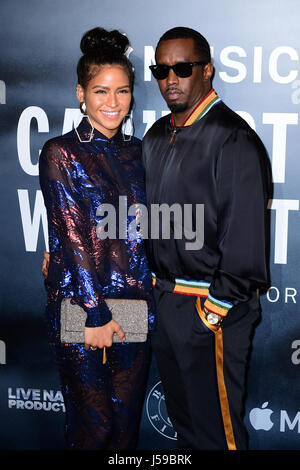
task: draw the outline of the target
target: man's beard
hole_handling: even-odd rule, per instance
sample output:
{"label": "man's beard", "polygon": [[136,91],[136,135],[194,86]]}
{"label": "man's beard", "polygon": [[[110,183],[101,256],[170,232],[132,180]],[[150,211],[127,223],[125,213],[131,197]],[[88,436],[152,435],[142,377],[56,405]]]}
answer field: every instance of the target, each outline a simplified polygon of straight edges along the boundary
{"label": "man's beard", "polygon": [[168,106],[170,110],[173,114],[181,113],[187,110],[188,106],[188,104],[186,103],[177,103],[169,104],[167,103]]}

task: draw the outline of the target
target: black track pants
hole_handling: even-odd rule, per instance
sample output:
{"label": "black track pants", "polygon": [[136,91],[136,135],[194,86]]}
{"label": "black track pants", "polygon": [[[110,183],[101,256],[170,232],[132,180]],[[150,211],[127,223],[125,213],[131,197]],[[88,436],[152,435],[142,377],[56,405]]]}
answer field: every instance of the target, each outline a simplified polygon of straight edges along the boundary
{"label": "black track pants", "polygon": [[215,331],[206,324],[201,309],[200,298],[168,292],[163,289],[163,282],[159,287],[154,287],[154,293],[158,311],[157,328],[152,334],[152,346],[155,354],[164,391],[168,415],[177,433],[178,445],[180,449],[198,449],[215,450],[220,449],[241,450],[247,448],[247,434],[243,421],[243,404],[247,363],[254,327],[260,316],[260,304],[256,295],[249,301],[233,307],[219,329]]}

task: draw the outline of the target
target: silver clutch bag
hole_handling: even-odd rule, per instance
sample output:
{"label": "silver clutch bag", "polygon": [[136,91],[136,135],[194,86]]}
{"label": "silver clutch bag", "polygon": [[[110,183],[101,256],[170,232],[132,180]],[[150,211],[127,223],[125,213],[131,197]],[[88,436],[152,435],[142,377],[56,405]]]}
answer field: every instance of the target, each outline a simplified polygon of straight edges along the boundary
{"label": "silver clutch bag", "polygon": [[[106,302],[112,314],[112,319],[116,321],[121,327],[125,334],[125,342],[144,342],[147,340],[148,326],[148,307],[147,302],[143,300],[121,299],[105,299]],[[83,308],[76,304],[72,304],[68,298],[64,298],[61,303],[61,343],[84,343],[84,331],[87,315]],[[113,342],[122,342],[116,333],[113,336]]]}

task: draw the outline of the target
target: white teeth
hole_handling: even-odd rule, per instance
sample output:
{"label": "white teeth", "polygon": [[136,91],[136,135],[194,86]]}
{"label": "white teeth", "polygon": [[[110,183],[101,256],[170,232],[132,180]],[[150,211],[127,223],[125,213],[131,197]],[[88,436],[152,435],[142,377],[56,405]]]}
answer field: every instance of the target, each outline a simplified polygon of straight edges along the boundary
{"label": "white teeth", "polygon": [[102,111],[103,114],[110,116],[115,116],[119,114],[118,112],[106,112]]}

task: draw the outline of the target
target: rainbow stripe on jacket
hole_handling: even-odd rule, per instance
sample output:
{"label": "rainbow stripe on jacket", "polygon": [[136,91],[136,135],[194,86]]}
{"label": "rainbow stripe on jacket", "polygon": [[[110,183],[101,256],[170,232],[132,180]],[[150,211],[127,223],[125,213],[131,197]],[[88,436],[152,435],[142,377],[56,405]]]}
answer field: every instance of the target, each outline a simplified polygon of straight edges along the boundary
{"label": "rainbow stripe on jacket", "polygon": [[[212,88],[209,92],[200,102],[184,122],[182,127],[185,127],[191,125],[199,120],[208,113],[211,108],[218,103],[222,101],[221,100],[218,96],[214,89]],[[174,120],[172,114],[171,116],[171,121],[173,126],[175,126]]]}
{"label": "rainbow stripe on jacket", "polygon": [[[206,299],[204,305],[206,309],[223,317],[227,315],[228,311],[234,306],[229,302],[224,300],[220,300],[215,298],[209,293],[210,283],[206,281],[187,280],[180,278],[175,278],[174,283],[173,293],[201,297]],[[153,287],[156,283],[156,275],[152,272]]]}

